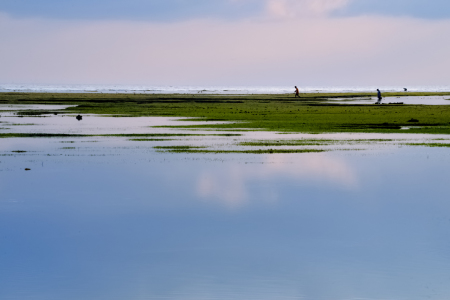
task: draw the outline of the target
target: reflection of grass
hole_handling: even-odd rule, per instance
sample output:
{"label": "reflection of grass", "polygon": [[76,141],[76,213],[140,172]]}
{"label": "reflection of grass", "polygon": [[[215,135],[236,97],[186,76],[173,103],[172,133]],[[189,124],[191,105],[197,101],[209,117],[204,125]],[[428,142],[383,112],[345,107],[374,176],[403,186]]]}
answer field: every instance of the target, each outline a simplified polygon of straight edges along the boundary
{"label": "reflection of grass", "polygon": [[446,143],[408,143],[404,145],[411,146],[418,146],[435,147],[450,147],[450,143],[444,144]]}
{"label": "reflection of grass", "polygon": [[[102,114],[115,115],[119,114],[136,117],[143,116],[161,116],[194,117],[204,120],[226,121],[231,123],[212,125],[208,124],[191,126],[189,128],[201,128],[258,130],[262,129],[283,132],[306,132],[310,133],[343,132],[359,132],[404,133],[401,128],[411,126],[411,119],[420,120],[409,129],[407,133],[433,133],[450,134],[450,105],[401,105],[397,106],[383,105],[370,105],[338,104],[327,102],[327,99],[351,99],[365,97],[375,97],[375,93],[348,93],[324,94],[318,93],[302,94],[300,98],[295,99],[292,95],[245,95],[241,96],[219,95],[150,95],[110,94],[68,94],[0,93],[0,101],[7,104],[23,104],[71,104],[79,106],[67,108],[65,112],[85,114]],[[385,97],[448,95],[450,93],[384,93]]]}

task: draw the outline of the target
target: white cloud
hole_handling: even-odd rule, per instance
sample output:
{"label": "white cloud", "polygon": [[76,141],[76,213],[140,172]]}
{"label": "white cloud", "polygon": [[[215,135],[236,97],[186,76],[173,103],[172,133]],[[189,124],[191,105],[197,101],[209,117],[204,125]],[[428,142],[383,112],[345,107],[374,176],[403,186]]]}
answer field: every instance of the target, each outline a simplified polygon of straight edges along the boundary
{"label": "white cloud", "polygon": [[325,16],[334,11],[342,8],[346,6],[350,3],[350,0],[267,0],[266,8],[268,13],[272,16],[285,18],[288,17],[293,18],[297,17],[314,16]]}
{"label": "white cloud", "polygon": [[431,21],[403,18],[362,17],[348,18],[294,18],[283,20],[245,20],[237,21],[199,20],[174,23],[156,23],[119,21],[75,22],[15,19],[0,14],[0,83],[112,83],[162,85],[307,85],[448,85],[450,41],[444,37],[450,35],[450,21]]}
{"label": "white cloud", "polygon": [[265,163],[260,166],[252,165],[250,168],[245,165],[235,166],[218,174],[215,172],[208,172],[201,174],[197,182],[197,193],[199,197],[209,201],[214,201],[233,209],[241,207],[249,201],[248,196],[250,194],[247,190],[250,182],[262,182],[266,189],[263,196],[258,200],[268,202],[274,202],[279,198],[278,196],[281,192],[276,185],[270,184],[282,178],[301,185],[308,186],[312,186],[316,185],[322,187],[335,186],[346,189],[356,189],[358,186],[357,176],[352,168],[343,160],[337,157],[327,156],[320,154],[310,154],[293,156],[291,155],[279,155],[275,154],[265,156]]}

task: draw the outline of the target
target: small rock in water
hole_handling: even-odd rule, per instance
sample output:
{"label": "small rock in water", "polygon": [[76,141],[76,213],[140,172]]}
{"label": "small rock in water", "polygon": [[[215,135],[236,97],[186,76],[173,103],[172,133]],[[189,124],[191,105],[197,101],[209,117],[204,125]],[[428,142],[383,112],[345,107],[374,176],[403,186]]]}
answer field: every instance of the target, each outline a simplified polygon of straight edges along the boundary
{"label": "small rock in water", "polygon": [[25,168],[25,171],[30,171],[32,169],[28,168]]}
{"label": "small rock in water", "polygon": [[77,115],[79,116],[76,116],[76,118],[78,121],[82,120],[82,116],[81,115]]}

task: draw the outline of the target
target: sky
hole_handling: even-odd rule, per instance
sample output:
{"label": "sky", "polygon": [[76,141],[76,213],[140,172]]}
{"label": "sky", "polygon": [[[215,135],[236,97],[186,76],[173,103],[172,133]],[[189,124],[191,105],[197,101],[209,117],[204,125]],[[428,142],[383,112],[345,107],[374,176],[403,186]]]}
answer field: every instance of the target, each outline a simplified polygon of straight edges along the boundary
{"label": "sky", "polygon": [[0,83],[83,84],[205,85],[270,85],[345,86],[450,85],[448,78],[450,45],[450,1],[434,0],[187,0],[1,0],[0,5]]}

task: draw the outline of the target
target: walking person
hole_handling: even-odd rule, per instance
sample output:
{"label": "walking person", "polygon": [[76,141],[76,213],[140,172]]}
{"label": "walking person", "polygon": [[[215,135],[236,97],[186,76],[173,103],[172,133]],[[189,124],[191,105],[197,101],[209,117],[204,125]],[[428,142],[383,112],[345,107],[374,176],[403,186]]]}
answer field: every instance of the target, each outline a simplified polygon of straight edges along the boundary
{"label": "walking person", "polygon": [[378,100],[376,103],[377,104],[381,104],[382,98],[381,92],[378,88],[377,90]]}
{"label": "walking person", "polygon": [[299,90],[297,86],[295,86],[295,97],[299,97],[300,98],[299,94]]}

